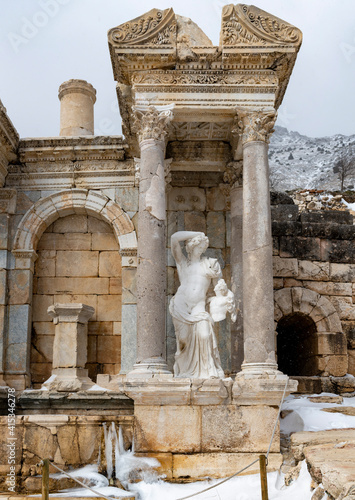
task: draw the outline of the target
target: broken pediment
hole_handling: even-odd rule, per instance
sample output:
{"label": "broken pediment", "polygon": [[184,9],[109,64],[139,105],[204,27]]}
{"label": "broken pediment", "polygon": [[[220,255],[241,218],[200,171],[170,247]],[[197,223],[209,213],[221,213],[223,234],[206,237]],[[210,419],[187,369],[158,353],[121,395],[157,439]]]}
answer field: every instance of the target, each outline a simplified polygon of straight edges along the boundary
{"label": "broken pediment", "polygon": [[272,15],[253,5],[237,4],[238,5],[231,4],[224,6],[222,13],[222,23],[220,35],[220,46],[239,46],[292,45],[300,46],[302,41],[302,34],[300,30],[292,25]]}

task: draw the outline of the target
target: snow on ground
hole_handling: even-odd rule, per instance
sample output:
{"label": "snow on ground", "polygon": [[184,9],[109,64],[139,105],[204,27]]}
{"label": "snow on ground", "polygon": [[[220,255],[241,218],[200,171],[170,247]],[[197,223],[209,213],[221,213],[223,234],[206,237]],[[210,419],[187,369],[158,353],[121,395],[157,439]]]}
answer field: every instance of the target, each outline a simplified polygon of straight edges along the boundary
{"label": "snow on ground", "polygon": [[[344,397],[342,403],[319,403],[310,400],[311,395],[291,395],[285,399],[282,410],[292,410],[280,423],[282,433],[286,435],[300,431],[318,431],[330,429],[355,428],[355,417],[336,413],[323,412],[322,408],[355,406],[355,397]],[[136,494],[139,500],[178,500],[209,487],[220,482],[220,480],[211,480],[185,484],[179,484],[169,483],[162,480],[149,481],[151,482],[141,481],[130,485],[130,491]],[[260,474],[253,474],[244,476],[238,476],[211,490],[193,497],[197,500],[261,500]],[[277,472],[268,473],[268,488],[269,500],[310,500],[314,492],[311,488],[311,478],[308,472],[306,462],[303,462],[299,478],[286,487],[284,483],[284,474]],[[108,486],[108,480],[97,472],[97,465],[91,465],[70,473],[105,496],[116,497],[123,495],[123,490]],[[90,491],[81,489],[63,491],[60,496],[91,496]],[[334,394],[323,393],[312,396],[334,396]],[[138,456],[132,463],[137,468]],[[129,464],[128,456],[132,452],[125,452],[127,456],[127,464]],[[121,456],[122,464],[125,456]],[[52,477],[59,477],[58,473]]]}
{"label": "snow on ground", "polygon": [[[290,395],[285,401],[281,410],[294,410],[281,420],[280,425],[281,431],[284,435],[288,435],[294,432],[305,431],[320,431],[334,429],[355,428],[355,417],[338,413],[330,413],[322,411],[322,408],[340,407],[355,407],[355,397],[344,397],[342,404],[330,403],[324,403],[312,402],[309,398],[313,396],[296,396]],[[335,394],[323,393],[315,396],[333,396]]]}

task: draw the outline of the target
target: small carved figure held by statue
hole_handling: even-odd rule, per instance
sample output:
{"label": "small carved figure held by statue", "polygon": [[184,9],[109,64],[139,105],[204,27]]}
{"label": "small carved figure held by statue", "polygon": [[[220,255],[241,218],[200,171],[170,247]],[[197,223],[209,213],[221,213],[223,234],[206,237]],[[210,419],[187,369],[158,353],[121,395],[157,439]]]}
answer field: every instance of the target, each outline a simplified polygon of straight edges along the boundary
{"label": "small carved figure held by statue", "polygon": [[237,317],[234,293],[229,290],[224,279],[220,279],[214,289],[216,295],[208,300],[210,309],[210,313],[214,322],[218,322],[225,319],[228,311],[231,315],[231,319],[234,323]]}
{"label": "small carved figure held by statue", "polygon": [[[224,280],[220,280],[222,276],[221,268],[217,260],[213,258],[201,257],[208,247],[209,241],[203,232],[181,231],[172,235],[171,240],[172,254],[176,262],[180,284],[175,296],[171,299],[169,309],[173,319],[177,343],[177,351],[175,355],[174,377],[205,378],[223,378],[224,374],[220,360],[216,338],[213,328],[214,320],[212,316],[214,310],[217,316],[225,318],[227,310],[235,315],[234,295],[226,287]],[[219,287],[215,290],[218,294],[213,300],[211,314],[206,310],[206,296],[212,282],[215,287],[220,279]],[[183,254],[180,242],[184,242],[187,256]]]}

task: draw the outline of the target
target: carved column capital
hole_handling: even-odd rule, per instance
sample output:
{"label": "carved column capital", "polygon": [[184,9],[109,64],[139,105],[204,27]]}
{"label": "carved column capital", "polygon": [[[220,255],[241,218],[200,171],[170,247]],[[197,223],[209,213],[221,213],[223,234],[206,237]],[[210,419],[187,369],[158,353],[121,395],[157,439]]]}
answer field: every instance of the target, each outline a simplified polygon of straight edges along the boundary
{"label": "carved column capital", "polygon": [[173,118],[173,106],[163,106],[158,109],[155,107],[150,105],[148,106],[132,106],[133,116],[133,131],[137,133],[139,143],[150,138],[156,141],[165,141],[169,132],[170,124]]}
{"label": "carved column capital", "polygon": [[231,187],[235,187],[242,186],[243,180],[243,164],[242,160],[238,160],[240,161],[235,161],[227,163],[226,169],[224,173],[224,182],[228,183]]}
{"label": "carved column capital", "polygon": [[239,133],[241,137],[243,146],[249,142],[260,141],[268,143],[271,135],[274,130],[273,128],[277,117],[277,112],[273,110],[248,111],[242,108],[237,108],[237,117],[235,127],[232,131],[232,133]]}

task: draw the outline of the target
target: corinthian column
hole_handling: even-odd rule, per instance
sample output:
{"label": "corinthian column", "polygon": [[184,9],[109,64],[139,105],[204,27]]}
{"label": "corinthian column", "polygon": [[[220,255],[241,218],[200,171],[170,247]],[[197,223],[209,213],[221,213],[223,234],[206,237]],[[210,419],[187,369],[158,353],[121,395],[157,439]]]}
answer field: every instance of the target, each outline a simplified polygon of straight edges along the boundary
{"label": "corinthian column", "polygon": [[277,369],[275,351],[273,288],[272,243],[270,198],[269,189],[268,140],[273,130],[276,115],[274,111],[262,111],[248,112],[237,109],[243,149],[243,300],[244,334],[244,361],[242,365],[242,372],[257,374],[275,373]]}
{"label": "corinthian column", "polygon": [[166,208],[165,179],[166,173],[164,157],[169,125],[173,117],[171,107],[162,107],[158,109],[152,106],[134,108],[134,126],[139,141],[140,155],[138,178],[139,184],[138,243],[137,294],[137,361],[130,376],[151,376],[155,374],[170,374],[166,362],[166,251],[165,231],[166,227]]}

